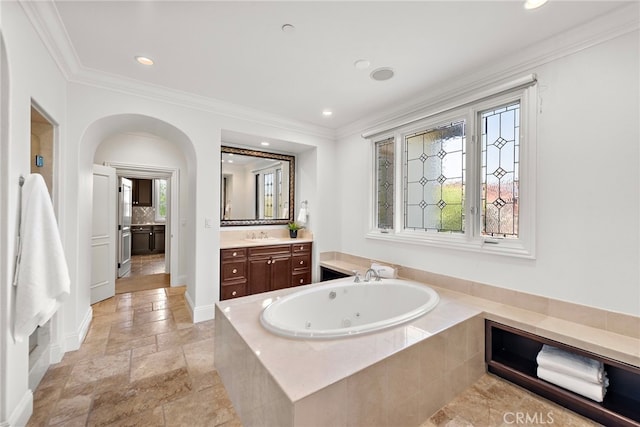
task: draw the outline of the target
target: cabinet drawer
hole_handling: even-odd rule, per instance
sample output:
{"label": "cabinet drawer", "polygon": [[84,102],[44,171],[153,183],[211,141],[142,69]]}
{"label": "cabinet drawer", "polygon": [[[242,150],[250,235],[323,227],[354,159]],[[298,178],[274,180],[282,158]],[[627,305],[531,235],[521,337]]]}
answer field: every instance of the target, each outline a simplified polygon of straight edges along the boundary
{"label": "cabinet drawer", "polygon": [[222,263],[222,281],[225,282],[225,281],[241,279],[246,278],[246,261],[227,261]]}
{"label": "cabinet drawer", "polygon": [[221,259],[224,260],[228,260],[241,258],[245,258],[247,254],[247,252],[246,248],[230,248],[228,249],[222,249],[221,252]]}
{"label": "cabinet drawer", "polygon": [[311,259],[310,254],[304,254],[300,255],[296,255],[292,257],[292,266],[293,270],[306,269],[310,268],[311,263]]}
{"label": "cabinet drawer", "polygon": [[312,283],[311,282],[311,272],[312,271],[309,270],[305,271],[298,271],[292,274],[292,280],[291,285],[292,287],[299,286]]}
{"label": "cabinet drawer", "polygon": [[258,256],[276,255],[291,254],[291,245],[270,245],[272,246],[267,246],[253,247],[249,248],[249,257]]}
{"label": "cabinet drawer", "polygon": [[291,245],[292,249],[293,254],[300,253],[310,253],[311,251],[312,244],[311,242],[307,242],[305,243],[293,244]]}
{"label": "cabinet drawer", "polygon": [[247,288],[246,281],[238,283],[231,285],[221,285],[221,292],[220,299],[224,300],[241,297],[247,295]]}

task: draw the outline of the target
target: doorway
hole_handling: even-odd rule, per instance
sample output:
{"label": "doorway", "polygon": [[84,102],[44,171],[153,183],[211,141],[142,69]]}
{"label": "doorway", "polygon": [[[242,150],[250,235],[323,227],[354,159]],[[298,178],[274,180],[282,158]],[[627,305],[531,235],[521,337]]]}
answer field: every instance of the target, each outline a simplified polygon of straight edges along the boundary
{"label": "doorway", "polygon": [[115,164],[108,164],[115,168],[118,179],[118,255],[118,273],[115,286],[115,294],[169,287],[171,284],[171,247],[170,243],[172,226],[171,217],[171,185],[174,178],[173,172],[161,169],[145,168],[138,169],[134,166],[123,167]]}

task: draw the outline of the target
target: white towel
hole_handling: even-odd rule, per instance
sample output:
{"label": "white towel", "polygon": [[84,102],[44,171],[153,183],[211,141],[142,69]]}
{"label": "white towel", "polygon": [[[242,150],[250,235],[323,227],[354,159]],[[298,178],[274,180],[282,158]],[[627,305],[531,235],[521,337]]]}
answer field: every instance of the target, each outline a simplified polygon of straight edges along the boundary
{"label": "white towel", "polygon": [[371,268],[375,270],[379,275],[382,278],[395,278],[397,277],[397,273],[396,269],[390,266],[379,264],[375,262],[371,264]]}
{"label": "white towel", "polygon": [[584,356],[571,353],[555,347],[544,344],[542,349],[538,354],[536,360],[539,366],[561,373],[562,373],[594,383],[602,383],[604,376],[604,367],[603,363]]}
{"label": "white towel", "polygon": [[598,402],[602,402],[606,393],[606,389],[608,385],[608,380],[605,375],[604,384],[597,384],[561,373],[539,366],[537,369],[537,376],[542,379]]}
{"label": "white towel", "polygon": [[38,326],[46,323],[56,311],[60,303],[70,292],[70,280],[66,261],[50,197],[44,180],[40,174],[30,174],[25,180],[22,190],[20,236],[14,281],[16,288],[16,297],[14,331],[14,338],[18,343],[30,335]]}

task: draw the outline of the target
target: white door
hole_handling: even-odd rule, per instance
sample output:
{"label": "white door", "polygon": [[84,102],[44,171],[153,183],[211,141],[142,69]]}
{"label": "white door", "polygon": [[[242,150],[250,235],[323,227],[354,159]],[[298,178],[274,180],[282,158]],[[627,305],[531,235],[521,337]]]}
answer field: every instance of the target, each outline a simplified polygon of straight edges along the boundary
{"label": "white door", "polygon": [[117,236],[116,215],[117,204],[116,199],[117,188],[116,173],[114,168],[98,165],[93,165],[93,203],[91,253],[92,257],[90,303],[93,304],[97,302],[115,296],[116,265],[116,240]]}
{"label": "white door", "polygon": [[119,177],[119,196],[118,209],[119,213],[118,238],[119,242],[118,261],[118,277],[124,277],[131,271],[131,229],[132,207],[132,181],[126,178]]}

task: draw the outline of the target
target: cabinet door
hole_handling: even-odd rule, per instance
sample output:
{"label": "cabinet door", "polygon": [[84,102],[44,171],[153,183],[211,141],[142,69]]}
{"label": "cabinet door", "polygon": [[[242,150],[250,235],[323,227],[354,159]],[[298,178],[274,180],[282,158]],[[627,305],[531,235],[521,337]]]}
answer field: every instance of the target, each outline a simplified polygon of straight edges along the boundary
{"label": "cabinet door", "polygon": [[153,191],[153,181],[149,179],[137,179],[137,202],[136,206],[144,207],[144,206],[148,207],[152,206],[153,198],[152,199]]}
{"label": "cabinet door", "polygon": [[249,264],[249,286],[248,293],[253,294],[265,292],[269,291],[271,268],[271,261],[269,257],[255,257],[249,259],[248,266]]}
{"label": "cabinet door", "polygon": [[271,277],[270,290],[274,290],[286,288],[291,286],[291,256],[273,256],[271,262]]}
{"label": "cabinet door", "polygon": [[141,232],[133,232],[131,235],[132,238],[131,243],[131,254],[136,255],[146,254],[150,253],[150,231],[143,231]]}
{"label": "cabinet door", "polygon": [[159,253],[165,253],[165,230],[164,226],[154,226],[153,236],[154,246],[154,252]]}

